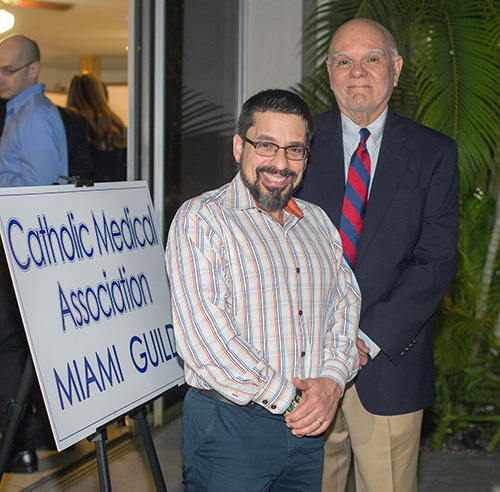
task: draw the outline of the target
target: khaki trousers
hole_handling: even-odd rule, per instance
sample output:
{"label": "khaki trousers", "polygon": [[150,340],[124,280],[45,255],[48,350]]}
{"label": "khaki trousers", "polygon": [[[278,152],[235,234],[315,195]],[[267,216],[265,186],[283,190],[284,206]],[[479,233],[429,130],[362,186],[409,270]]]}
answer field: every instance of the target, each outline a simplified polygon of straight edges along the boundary
{"label": "khaki trousers", "polygon": [[322,492],[344,492],[351,460],[351,448],[354,458],[356,492],[417,492],[417,468],[421,427],[423,410],[404,415],[386,416],[375,415],[366,411],[360,401],[354,384],[350,383],[347,387],[334,420],[325,436],[325,456],[323,472]]}

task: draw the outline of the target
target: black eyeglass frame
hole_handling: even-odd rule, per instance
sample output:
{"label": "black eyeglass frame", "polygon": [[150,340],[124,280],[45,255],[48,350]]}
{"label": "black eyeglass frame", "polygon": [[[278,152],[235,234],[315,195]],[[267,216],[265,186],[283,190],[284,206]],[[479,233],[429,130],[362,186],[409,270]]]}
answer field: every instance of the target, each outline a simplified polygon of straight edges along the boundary
{"label": "black eyeglass frame", "polygon": [[33,60],[19,67],[14,69],[4,68],[0,68],[0,74],[4,76],[10,77],[11,76],[15,73],[29,66],[34,63],[37,60]]}
{"label": "black eyeglass frame", "polygon": [[[272,142],[264,141],[254,141],[243,135],[239,134],[242,140],[250,144],[254,147],[256,153],[262,157],[274,157],[277,153],[279,149],[284,149],[287,159],[295,161],[300,161],[305,160],[308,156],[310,149],[307,147],[299,145],[291,145],[284,147],[278,145]],[[265,144],[270,146],[275,149],[273,155],[266,155],[260,154],[257,150],[257,144]],[[304,156],[300,158],[290,157],[287,151],[291,148],[299,148],[304,150]]]}

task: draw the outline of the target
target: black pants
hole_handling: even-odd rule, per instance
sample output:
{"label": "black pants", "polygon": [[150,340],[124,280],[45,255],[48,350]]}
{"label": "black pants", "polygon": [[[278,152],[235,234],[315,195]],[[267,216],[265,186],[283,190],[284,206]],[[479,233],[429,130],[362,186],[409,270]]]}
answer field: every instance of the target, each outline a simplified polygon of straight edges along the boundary
{"label": "black pants", "polygon": [[[4,436],[8,427],[9,421],[4,414],[9,400],[15,398],[19,389],[24,371],[27,357],[29,352],[25,334],[13,286],[4,255],[3,249],[0,245],[0,374],[0,415],[1,419],[0,430]],[[19,425],[13,445],[12,451],[17,452],[23,450],[35,448],[34,436],[35,430],[33,407],[30,394],[28,398],[26,411]]]}

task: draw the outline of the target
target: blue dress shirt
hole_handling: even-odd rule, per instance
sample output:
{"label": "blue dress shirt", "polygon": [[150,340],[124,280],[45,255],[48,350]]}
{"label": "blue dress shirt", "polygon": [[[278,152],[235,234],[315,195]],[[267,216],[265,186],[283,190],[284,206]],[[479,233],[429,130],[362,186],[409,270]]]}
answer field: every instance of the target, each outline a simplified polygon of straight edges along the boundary
{"label": "blue dress shirt", "polygon": [[5,124],[0,143],[0,187],[43,185],[49,185],[55,182],[64,182],[59,176],[68,174],[68,163],[66,135],[62,120],[56,107],[44,94],[45,88],[44,84],[37,84],[23,91],[7,103]]}

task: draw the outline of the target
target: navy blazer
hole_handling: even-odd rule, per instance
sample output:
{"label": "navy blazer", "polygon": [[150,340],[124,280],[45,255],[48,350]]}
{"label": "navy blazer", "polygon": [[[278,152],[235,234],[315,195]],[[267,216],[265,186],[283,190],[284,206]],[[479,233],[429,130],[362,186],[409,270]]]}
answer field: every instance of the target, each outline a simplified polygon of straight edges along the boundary
{"label": "navy blazer", "polygon": [[[369,412],[381,415],[395,415],[416,411],[432,403],[435,397],[432,336],[432,322],[438,306],[454,275],[458,234],[458,202],[459,176],[457,164],[457,146],[454,140],[397,114],[389,108],[378,160],[365,217],[355,270],[362,295],[360,328],[381,348],[381,352],[360,371],[355,381],[360,400]],[[345,183],[345,175],[340,111],[335,109],[315,117],[315,133],[303,184],[297,196],[321,206],[339,229]]]}

